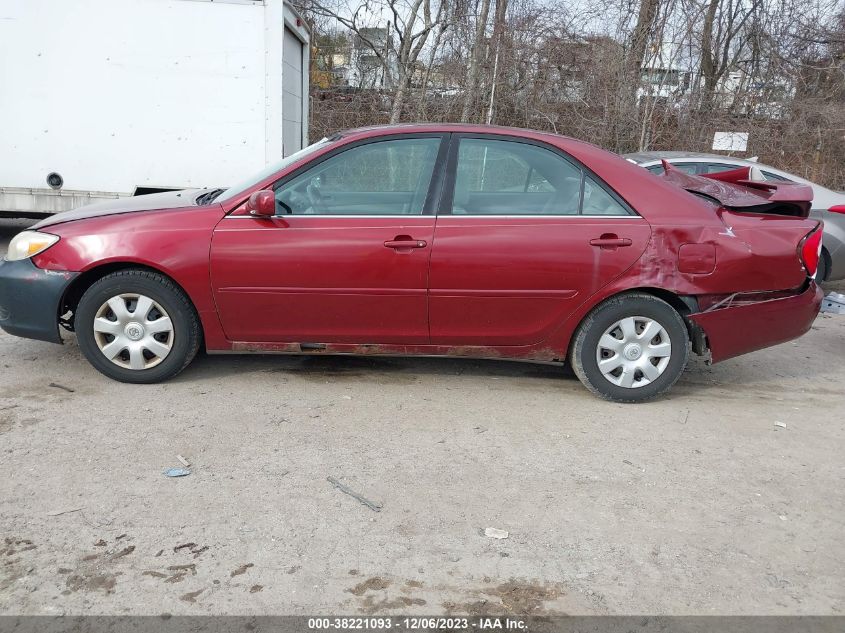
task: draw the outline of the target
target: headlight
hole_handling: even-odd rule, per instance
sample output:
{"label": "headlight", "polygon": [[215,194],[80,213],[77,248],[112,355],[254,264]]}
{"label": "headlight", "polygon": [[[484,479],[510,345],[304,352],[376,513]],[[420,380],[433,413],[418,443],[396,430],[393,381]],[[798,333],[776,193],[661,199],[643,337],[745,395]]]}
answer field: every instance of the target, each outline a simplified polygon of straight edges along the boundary
{"label": "headlight", "polygon": [[58,242],[60,238],[57,236],[36,231],[23,231],[17,235],[11,240],[6,257],[6,261],[16,261],[30,258],[46,250]]}

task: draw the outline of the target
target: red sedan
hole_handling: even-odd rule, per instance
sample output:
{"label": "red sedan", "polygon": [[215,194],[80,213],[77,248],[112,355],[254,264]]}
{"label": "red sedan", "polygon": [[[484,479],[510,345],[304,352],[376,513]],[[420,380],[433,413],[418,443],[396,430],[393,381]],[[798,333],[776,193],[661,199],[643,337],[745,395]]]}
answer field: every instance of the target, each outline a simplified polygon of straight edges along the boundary
{"label": "red sedan", "polygon": [[98,371],[121,382],[150,383],[172,378],[189,364],[202,344],[210,352],[439,355],[568,362],[590,391],[607,399],[631,403],[653,397],[672,386],[684,370],[690,349],[718,361],[795,338],[808,330],[820,307],[821,293],[814,282],[822,232],[819,222],[807,219],[812,192],[805,186],[749,181],[744,170],[694,177],[667,167],[663,179],[589,143],[526,130],[458,125],[412,125],[353,130],[322,140],[230,189],[186,191],[122,199],[53,216],[15,237],[0,268],[0,326],[11,334],[60,343],[59,327],[76,332],[81,350]]}

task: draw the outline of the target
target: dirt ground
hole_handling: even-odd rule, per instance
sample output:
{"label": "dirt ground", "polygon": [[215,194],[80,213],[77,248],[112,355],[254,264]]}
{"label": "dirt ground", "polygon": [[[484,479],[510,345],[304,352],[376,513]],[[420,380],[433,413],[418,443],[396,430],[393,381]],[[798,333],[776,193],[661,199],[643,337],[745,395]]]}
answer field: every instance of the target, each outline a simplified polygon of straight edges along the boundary
{"label": "dirt ground", "polygon": [[[555,366],[471,360],[201,356],[180,377],[164,385],[134,386],[109,381],[85,363],[72,337],[63,347],[0,335],[0,553],[0,614],[433,614],[448,613],[523,614],[844,614],[845,604],[845,316],[822,315],[803,339],[710,367],[695,360],[668,397],[645,405],[615,405],[598,400]],[[192,463],[189,477],[167,478],[162,470],[180,466],[177,453]],[[377,512],[332,485],[329,476],[381,507]],[[23,223],[0,221],[1,250]],[[487,526],[509,531],[501,541],[482,535]]]}

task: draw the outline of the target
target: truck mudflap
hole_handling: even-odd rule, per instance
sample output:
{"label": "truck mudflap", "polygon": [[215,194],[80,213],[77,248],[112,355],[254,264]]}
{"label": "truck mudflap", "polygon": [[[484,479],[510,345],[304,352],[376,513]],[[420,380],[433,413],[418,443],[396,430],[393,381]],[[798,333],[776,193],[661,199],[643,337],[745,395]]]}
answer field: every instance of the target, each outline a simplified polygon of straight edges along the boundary
{"label": "truck mudflap", "polygon": [[758,301],[744,301],[740,303],[725,302],[706,311],[689,315],[689,319],[705,333],[713,363],[792,340],[801,336],[809,330],[819,311],[823,297],[821,290],[812,280],[802,292],[790,296]]}

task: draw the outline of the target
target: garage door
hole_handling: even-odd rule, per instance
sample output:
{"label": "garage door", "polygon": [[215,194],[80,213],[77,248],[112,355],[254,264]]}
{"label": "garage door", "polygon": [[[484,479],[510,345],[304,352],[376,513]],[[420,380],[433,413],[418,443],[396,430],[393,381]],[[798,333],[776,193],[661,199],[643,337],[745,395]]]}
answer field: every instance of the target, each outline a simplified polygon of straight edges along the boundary
{"label": "garage door", "polygon": [[286,27],[284,31],[283,52],[283,154],[287,156],[301,149],[303,145],[302,123],[303,105],[303,99],[308,97],[303,95],[303,90],[302,43],[291,30]]}

